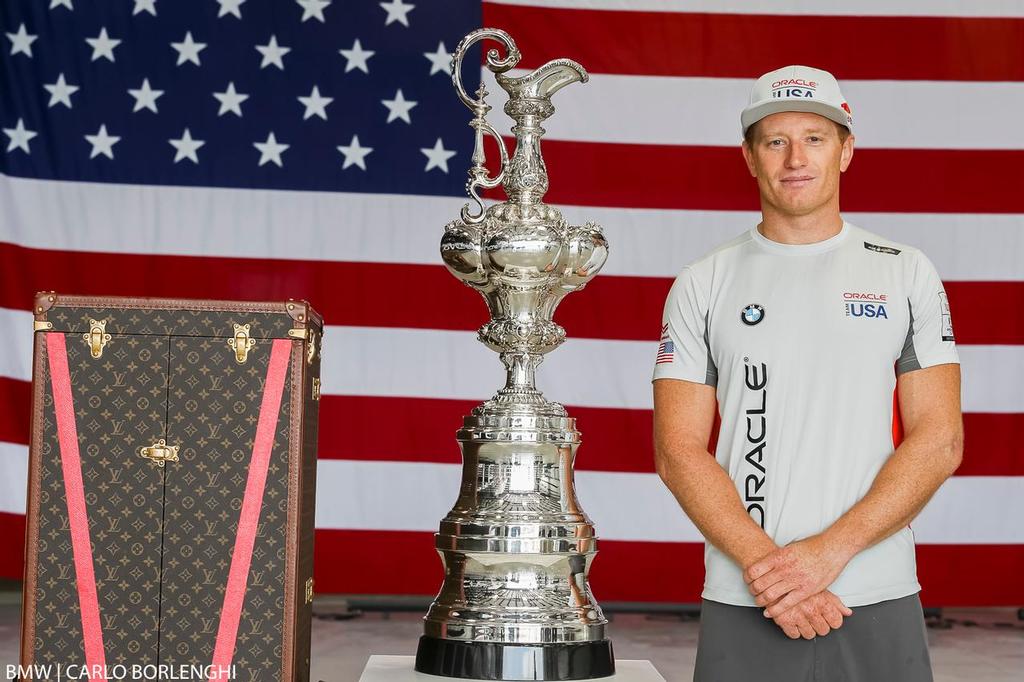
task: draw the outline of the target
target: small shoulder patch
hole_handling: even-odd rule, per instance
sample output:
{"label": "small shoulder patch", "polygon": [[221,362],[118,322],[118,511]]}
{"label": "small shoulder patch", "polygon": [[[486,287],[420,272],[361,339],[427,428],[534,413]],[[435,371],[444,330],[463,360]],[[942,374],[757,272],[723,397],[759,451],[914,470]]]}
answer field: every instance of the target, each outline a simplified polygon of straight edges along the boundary
{"label": "small shoulder patch", "polygon": [[884,253],[893,255],[897,255],[901,253],[901,250],[890,247],[882,246],[870,243],[865,241],[864,246],[865,249],[881,253]]}

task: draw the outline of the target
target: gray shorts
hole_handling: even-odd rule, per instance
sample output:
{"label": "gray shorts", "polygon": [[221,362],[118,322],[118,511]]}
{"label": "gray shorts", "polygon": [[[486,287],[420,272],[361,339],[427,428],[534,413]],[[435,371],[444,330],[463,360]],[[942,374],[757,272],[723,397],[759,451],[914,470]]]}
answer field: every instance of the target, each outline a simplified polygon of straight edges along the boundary
{"label": "gray shorts", "polygon": [[853,615],[844,619],[841,628],[810,640],[788,638],[772,620],[764,617],[761,608],[729,605],[707,600],[703,600],[694,682],[889,682],[933,682],[923,612],[918,595],[914,594],[902,598],[854,608]]}

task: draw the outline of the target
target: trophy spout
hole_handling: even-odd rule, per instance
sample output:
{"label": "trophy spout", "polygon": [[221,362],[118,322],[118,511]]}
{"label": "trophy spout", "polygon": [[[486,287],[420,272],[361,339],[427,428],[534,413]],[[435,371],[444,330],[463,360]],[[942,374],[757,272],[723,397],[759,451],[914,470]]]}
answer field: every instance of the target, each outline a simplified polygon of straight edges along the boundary
{"label": "trophy spout", "polygon": [[549,100],[554,93],[568,85],[578,82],[586,83],[589,79],[589,75],[581,65],[573,60],[563,58],[550,61],[526,75],[514,78],[508,77],[503,74],[497,74],[496,81],[509,94],[510,98],[522,99]]}

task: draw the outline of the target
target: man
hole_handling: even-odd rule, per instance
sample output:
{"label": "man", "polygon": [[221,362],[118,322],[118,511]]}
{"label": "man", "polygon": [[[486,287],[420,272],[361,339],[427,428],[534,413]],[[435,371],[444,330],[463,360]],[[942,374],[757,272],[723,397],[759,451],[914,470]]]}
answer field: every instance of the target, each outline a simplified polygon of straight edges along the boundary
{"label": "man", "polygon": [[[654,377],[656,470],[706,539],[706,570],[695,680],[821,680],[914,682],[932,679],[917,578],[911,521],[960,462],[962,450],[959,367],[945,290],[933,266],[921,252],[844,222],[839,210],[839,176],[850,166],[854,149],[851,111],[831,73],[803,66],[789,66],[758,78],[742,116],[743,156],[760,190],[761,224],[682,269],[667,298]],[[715,455],[707,450],[717,402],[721,425]],[[905,434],[896,448],[899,417]]]}

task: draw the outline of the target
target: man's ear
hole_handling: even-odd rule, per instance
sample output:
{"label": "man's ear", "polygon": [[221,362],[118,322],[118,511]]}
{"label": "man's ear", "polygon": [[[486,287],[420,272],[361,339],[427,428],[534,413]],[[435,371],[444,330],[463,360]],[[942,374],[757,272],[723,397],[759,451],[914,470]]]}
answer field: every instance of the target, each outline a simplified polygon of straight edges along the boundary
{"label": "man's ear", "polygon": [[756,178],[757,174],[753,158],[753,153],[745,139],[741,145],[741,150],[750,175]]}
{"label": "man's ear", "polygon": [[852,161],[855,143],[855,136],[851,133],[844,141],[842,145],[840,168],[840,172],[845,172]]}

